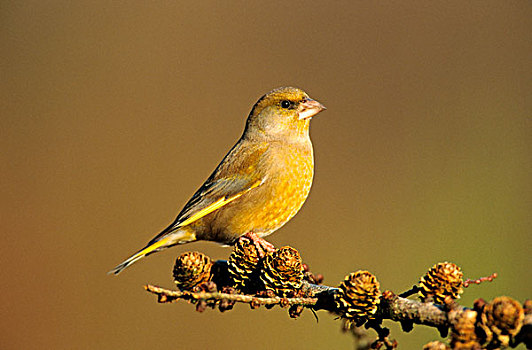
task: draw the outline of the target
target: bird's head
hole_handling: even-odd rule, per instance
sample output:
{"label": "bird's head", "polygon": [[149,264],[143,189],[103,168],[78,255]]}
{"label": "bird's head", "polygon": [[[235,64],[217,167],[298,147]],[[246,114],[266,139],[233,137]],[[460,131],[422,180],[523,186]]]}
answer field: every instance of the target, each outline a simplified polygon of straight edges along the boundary
{"label": "bird's head", "polygon": [[251,138],[263,138],[267,140],[283,139],[283,140],[302,137],[308,137],[308,132],[310,119],[315,115],[326,108],[320,103],[310,98],[305,92],[300,89],[292,87],[282,87],[272,91],[261,97],[254,106],[249,114],[244,135]]}

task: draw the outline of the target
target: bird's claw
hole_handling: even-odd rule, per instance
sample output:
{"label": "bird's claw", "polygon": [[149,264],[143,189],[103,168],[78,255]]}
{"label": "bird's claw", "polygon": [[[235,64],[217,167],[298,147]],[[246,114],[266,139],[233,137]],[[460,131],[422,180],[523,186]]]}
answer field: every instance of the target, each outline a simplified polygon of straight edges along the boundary
{"label": "bird's claw", "polygon": [[268,242],[264,239],[258,236],[255,232],[249,232],[244,235],[244,236],[253,242],[257,250],[258,254],[260,258],[264,258],[268,253],[272,253],[276,250],[275,249],[274,245]]}

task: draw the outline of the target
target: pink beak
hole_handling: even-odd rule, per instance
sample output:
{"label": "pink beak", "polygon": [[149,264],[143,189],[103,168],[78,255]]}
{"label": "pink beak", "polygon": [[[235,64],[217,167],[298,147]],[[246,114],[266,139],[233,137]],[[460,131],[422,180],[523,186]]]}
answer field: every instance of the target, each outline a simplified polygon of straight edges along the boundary
{"label": "pink beak", "polygon": [[307,99],[305,100],[300,103],[298,108],[299,120],[306,120],[311,118],[320,112],[326,109],[327,108],[320,103],[319,102],[312,99]]}

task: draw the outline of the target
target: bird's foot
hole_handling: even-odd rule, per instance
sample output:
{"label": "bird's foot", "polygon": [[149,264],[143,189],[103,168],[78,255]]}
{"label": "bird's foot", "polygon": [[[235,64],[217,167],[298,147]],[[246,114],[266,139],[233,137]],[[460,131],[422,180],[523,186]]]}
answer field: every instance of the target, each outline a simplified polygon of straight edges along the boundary
{"label": "bird's foot", "polygon": [[260,257],[261,258],[262,258],[269,253],[271,253],[275,251],[275,249],[274,245],[268,242],[264,239],[258,236],[256,233],[252,232],[248,232],[243,236],[251,240],[254,244]]}

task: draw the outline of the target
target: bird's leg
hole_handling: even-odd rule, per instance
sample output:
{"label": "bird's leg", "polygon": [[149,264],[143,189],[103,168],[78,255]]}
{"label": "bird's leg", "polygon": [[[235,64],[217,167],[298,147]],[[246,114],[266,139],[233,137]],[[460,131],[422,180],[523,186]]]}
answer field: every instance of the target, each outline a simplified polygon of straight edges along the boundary
{"label": "bird's leg", "polygon": [[260,257],[263,258],[266,254],[271,253],[275,251],[275,249],[274,245],[268,242],[264,239],[259,237],[256,233],[252,232],[248,232],[243,236],[251,240],[254,244]]}

